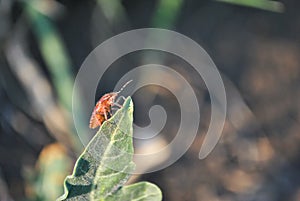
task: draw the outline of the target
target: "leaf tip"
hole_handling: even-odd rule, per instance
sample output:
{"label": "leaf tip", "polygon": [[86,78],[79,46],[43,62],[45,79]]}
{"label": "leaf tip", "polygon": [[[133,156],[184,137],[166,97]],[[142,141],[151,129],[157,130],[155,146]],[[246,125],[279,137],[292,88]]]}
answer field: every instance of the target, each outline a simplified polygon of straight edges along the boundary
{"label": "leaf tip", "polygon": [[130,96],[126,98],[123,104],[123,108],[126,109],[133,110],[133,103],[131,97]]}

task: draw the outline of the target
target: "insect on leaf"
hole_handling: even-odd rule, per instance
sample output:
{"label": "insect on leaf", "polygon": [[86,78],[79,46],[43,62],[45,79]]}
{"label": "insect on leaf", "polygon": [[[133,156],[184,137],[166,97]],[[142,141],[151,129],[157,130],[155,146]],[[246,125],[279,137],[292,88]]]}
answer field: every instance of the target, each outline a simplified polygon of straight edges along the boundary
{"label": "insect on leaf", "polygon": [[104,122],[97,133],[93,138],[77,161],[73,171],[73,174],[65,179],[65,193],[57,200],[85,200],[98,201],[115,200],[126,201],[137,200],[141,201],[144,200],[157,201],[162,199],[161,191],[153,184],[142,182],[126,186],[123,186],[128,179],[131,173],[134,171],[135,165],[132,160],[134,151],[133,148],[132,138],[133,108],[133,104],[131,99],[129,96],[125,101],[122,108],[117,111],[110,119]]}

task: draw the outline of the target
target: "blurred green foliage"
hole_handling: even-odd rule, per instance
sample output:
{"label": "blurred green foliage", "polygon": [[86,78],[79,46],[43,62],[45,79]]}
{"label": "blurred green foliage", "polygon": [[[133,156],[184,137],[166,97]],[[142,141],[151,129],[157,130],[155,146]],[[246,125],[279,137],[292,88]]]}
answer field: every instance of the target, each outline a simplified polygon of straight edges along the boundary
{"label": "blurred green foliage", "polygon": [[71,100],[73,88],[73,83],[70,58],[65,47],[63,40],[53,24],[49,18],[45,15],[38,11],[34,5],[36,1],[28,1],[25,5],[27,15],[31,21],[34,32],[37,38],[39,47],[42,55],[51,74],[51,77],[58,95],[59,100],[67,110],[71,113]]}
{"label": "blurred green foliage", "polygon": [[159,0],[156,6],[156,9],[153,16],[152,20],[152,24],[154,27],[167,28],[171,28],[175,23],[178,16],[179,15],[181,6],[184,1],[182,0]]}
{"label": "blurred green foliage", "polygon": [[281,3],[276,1],[264,0],[215,0],[217,1],[243,6],[256,8],[270,11],[277,12],[283,12],[284,10],[284,5]]}
{"label": "blurred green foliage", "polygon": [[[58,97],[58,101],[63,107],[67,112],[66,118],[68,118],[67,122],[71,122],[68,126],[71,134],[71,137],[74,143],[74,150],[80,152],[82,147],[77,135],[77,133],[72,123],[72,96],[73,91],[74,77],[71,66],[71,60],[63,40],[59,32],[56,28],[55,25],[48,16],[38,10],[36,5],[39,2],[35,0],[31,0],[24,3],[26,13],[30,21],[37,40],[42,57],[46,64],[46,68],[48,69]],[[77,110],[82,113],[80,105],[77,105],[76,111]],[[80,100],[80,97],[74,97],[79,100]]]}
{"label": "blurred green foliage", "polygon": [[66,150],[63,146],[58,143],[54,143],[56,144],[51,144],[45,147],[41,153],[37,162],[36,168],[35,168],[34,172],[28,172],[30,173],[25,175],[27,175],[28,184],[27,189],[30,189],[28,195],[31,200],[40,201],[51,201],[55,200],[58,196],[62,194],[63,190],[62,185],[65,175],[70,171],[71,167],[72,161],[67,155]]}

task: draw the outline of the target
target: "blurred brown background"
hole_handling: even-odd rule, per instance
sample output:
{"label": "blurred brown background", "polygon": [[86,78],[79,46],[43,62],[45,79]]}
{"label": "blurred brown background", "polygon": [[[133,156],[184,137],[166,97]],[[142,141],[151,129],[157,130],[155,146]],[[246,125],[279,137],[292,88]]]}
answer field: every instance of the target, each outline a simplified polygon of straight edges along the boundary
{"label": "blurred brown background", "polygon": [[[299,12],[300,2],[296,0],[289,0],[272,3],[266,0],[237,1],[233,4],[227,2],[208,0],[202,1],[192,0],[140,1],[134,0],[112,1],[30,0],[26,1],[8,0],[0,0],[0,7],[0,82],[0,200],[53,200],[62,193],[62,181],[70,173],[77,156],[83,149],[76,135],[72,119],[71,100],[74,80],[77,72],[87,55],[100,43],[119,33],[138,28],[156,27],[170,29],[186,35],[200,44],[209,54],[223,76],[228,99],[228,113],[222,137],[215,149],[205,160],[198,160],[198,153],[210,119],[210,101],[207,91],[203,88],[201,78],[195,77],[188,65],[171,55],[162,52],[164,58],[161,62],[177,70],[190,82],[201,102],[201,119],[199,132],[193,144],[184,156],[170,167],[160,171],[144,175],[138,179],[154,182],[161,188],[165,201],[208,201],[263,201],[300,200],[300,104],[300,16]],[[168,91],[161,90],[157,91],[149,87],[136,93],[133,97],[136,105],[135,120],[138,125],[149,124],[146,110],[151,104],[163,104],[171,117],[166,126],[176,131],[179,111],[177,102]],[[97,99],[104,93],[112,90],[119,78],[130,69],[141,64],[141,59],[151,51],[145,51],[131,54],[115,62],[100,82],[97,93]],[[153,92],[155,98],[150,101],[142,101],[140,97]],[[172,140],[172,133],[164,133],[166,141]]]}

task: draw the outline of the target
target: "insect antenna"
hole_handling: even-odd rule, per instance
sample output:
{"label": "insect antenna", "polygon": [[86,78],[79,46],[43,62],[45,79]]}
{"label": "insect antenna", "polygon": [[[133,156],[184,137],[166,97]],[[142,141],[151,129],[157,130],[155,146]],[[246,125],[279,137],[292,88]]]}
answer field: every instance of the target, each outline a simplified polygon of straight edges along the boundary
{"label": "insect antenna", "polygon": [[134,80],[130,80],[124,84],[118,92],[115,92],[118,94],[131,82]]}

